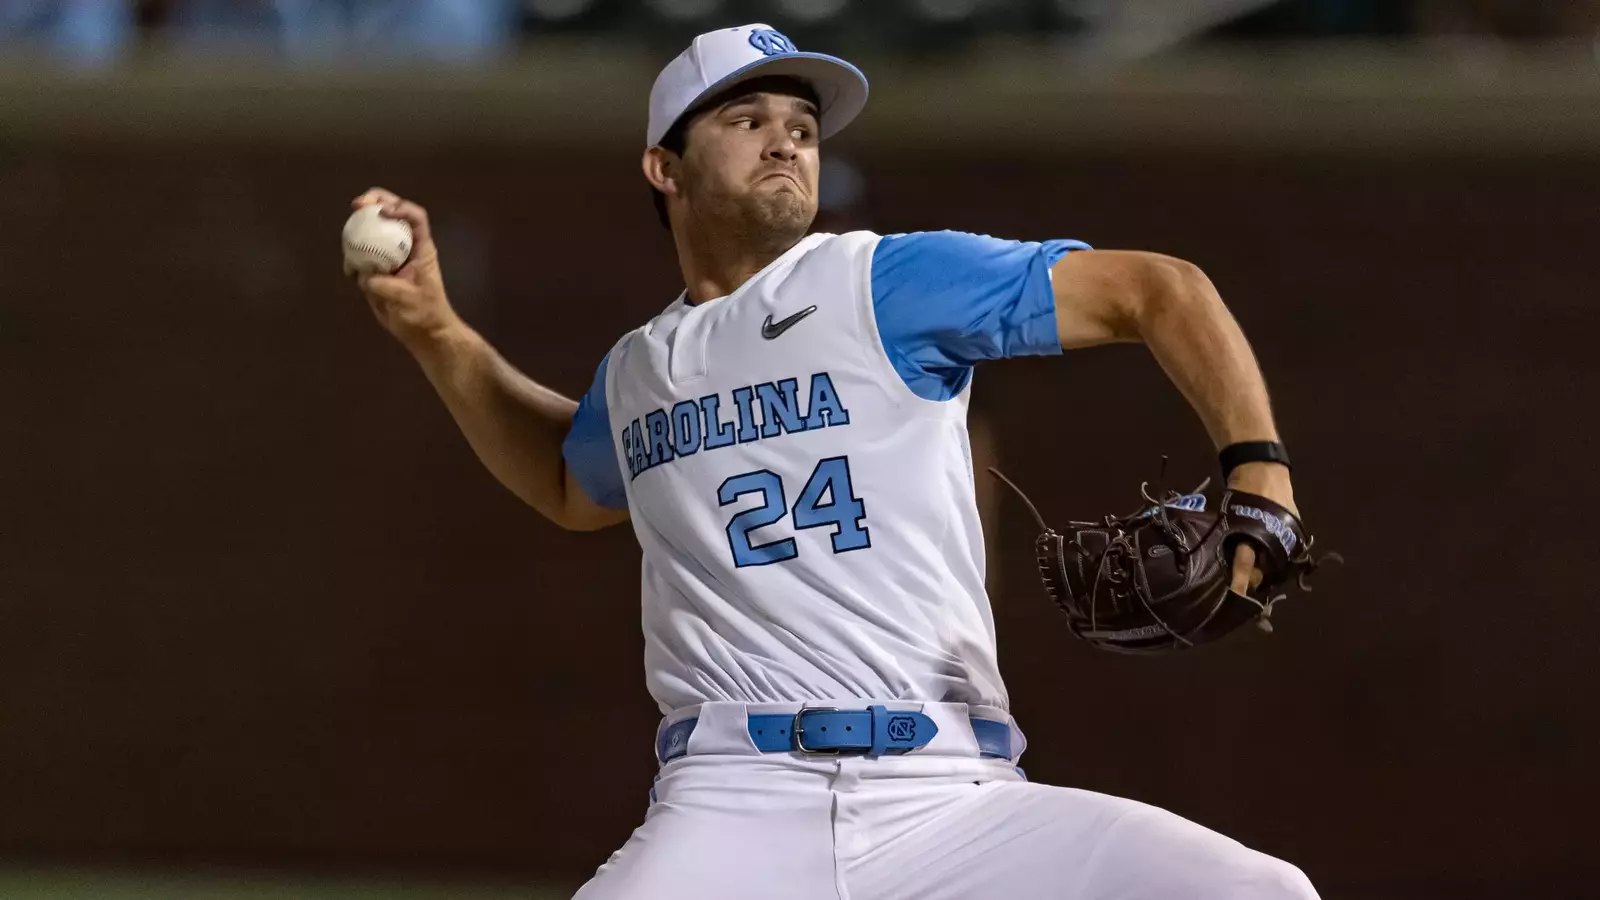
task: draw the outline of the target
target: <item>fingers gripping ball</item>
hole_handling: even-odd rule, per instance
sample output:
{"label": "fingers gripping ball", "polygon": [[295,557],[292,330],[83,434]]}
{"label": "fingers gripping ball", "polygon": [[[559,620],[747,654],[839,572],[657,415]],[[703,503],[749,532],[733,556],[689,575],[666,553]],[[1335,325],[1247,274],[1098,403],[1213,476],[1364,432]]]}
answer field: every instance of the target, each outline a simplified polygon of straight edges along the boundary
{"label": "fingers gripping ball", "polygon": [[405,264],[410,255],[414,243],[411,225],[405,221],[383,216],[379,205],[369,205],[355,211],[345,223],[342,236],[344,266],[346,274],[391,274]]}
{"label": "fingers gripping ball", "polygon": [[[1272,609],[1291,586],[1309,591],[1307,580],[1322,561],[1339,560],[1336,554],[1313,555],[1312,538],[1295,515],[1270,499],[1237,491],[1225,492],[1217,510],[1208,512],[1203,486],[1189,495],[1142,493],[1147,504],[1132,515],[1070,522],[1063,533],[1049,527],[1025,495],[993,468],[989,471],[1018,493],[1033,513],[1041,531],[1035,545],[1040,574],[1049,597],[1066,613],[1072,633],[1099,648],[1127,653],[1162,653],[1216,641],[1250,622],[1269,632]],[[1256,597],[1232,591],[1232,555],[1241,541],[1252,545],[1262,577]]]}

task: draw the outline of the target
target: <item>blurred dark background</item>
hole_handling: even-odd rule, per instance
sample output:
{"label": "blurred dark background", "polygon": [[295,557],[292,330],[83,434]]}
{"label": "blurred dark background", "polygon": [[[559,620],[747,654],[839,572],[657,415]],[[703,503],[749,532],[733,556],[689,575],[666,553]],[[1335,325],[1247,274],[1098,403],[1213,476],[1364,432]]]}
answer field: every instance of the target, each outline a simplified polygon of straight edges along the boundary
{"label": "blurred dark background", "polygon": [[[0,506],[0,897],[335,896],[514,896],[571,891],[624,840],[645,812],[656,712],[642,685],[636,546],[629,528],[573,536],[548,525],[483,472],[422,376],[341,276],[336,238],[350,196],[381,183],[432,208],[454,302],[509,358],[537,379],[575,396],[613,340],[669,303],[682,285],[637,168],[650,78],[696,32],[744,20],[774,23],[806,48],[854,53],[875,84],[866,116],[825,149],[823,230],[951,229],[1170,252],[1203,265],[1254,341],[1296,462],[1297,498],[1323,543],[1349,560],[1279,611],[1278,631],[1164,659],[1120,659],[1074,643],[1032,577],[1030,520],[1008,501],[987,502],[1000,648],[1033,779],[1129,796],[1165,807],[1301,865],[1330,900],[1600,896],[1594,841],[1600,713],[1591,666],[1600,622],[1590,578],[1596,303],[1594,248],[1600,244],[1600,87],[1594,2],[1054,2],[774,0],[58,3],[0,1]],[[975,381],[974,419],[991,456],[1056,519],[1132,507],[1165,453],[1179,481],[1211,475],[1213,457],[1199,424],[1142,349],[1121,347],[988,366]]]}

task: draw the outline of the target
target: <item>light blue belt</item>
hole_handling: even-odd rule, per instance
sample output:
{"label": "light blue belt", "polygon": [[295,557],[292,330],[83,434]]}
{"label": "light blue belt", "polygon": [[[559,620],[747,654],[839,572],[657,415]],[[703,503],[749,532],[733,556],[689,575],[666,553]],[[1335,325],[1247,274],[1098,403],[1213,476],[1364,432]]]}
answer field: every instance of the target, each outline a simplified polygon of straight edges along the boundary
{"label": "light blue belt", "polygon": [[[902,754],[926,745],[939,730],[931,718],[920,712],[888,710],[881,705],[859,710],[842,710],[830,708],[805,708],[794,714],[750,714],[746,725],[755,747],[762,752],[797,752],[814,755],[866,755]],[[1011,736],[1009,724],[971,717],[970,722],[982,757],[1011,759]],[[691,717],[664,728],[658,740],[657,757],[664,764],[687,754],[689,737],[699,720]]]}

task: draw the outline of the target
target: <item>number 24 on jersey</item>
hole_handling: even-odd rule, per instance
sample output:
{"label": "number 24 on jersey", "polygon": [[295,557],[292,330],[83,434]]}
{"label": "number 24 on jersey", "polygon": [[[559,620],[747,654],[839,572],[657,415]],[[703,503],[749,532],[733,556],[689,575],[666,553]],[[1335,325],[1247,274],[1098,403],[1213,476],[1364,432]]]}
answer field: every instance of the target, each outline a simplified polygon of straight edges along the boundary
{"label": "number 24 on jersey", "polygon": [[785,538],[761,544],[752,544],[750,532],[792,516],[795,530],[832,526],[832,552],[839,553],[871,547],[870,530],[864,525],[865,505],[852,489],[848,457],[840,456],[821,460],[801,490],[792,509],[788,506],[783,481],[777,473],[764,469],[727,478],[718,489],[719,505],[730,506],[749,493],[759,495],[761,505],[736,514],[729,522],[726,529],[735,564],[739,567],[766,565],[796,558],[799,554],[795,539]]}

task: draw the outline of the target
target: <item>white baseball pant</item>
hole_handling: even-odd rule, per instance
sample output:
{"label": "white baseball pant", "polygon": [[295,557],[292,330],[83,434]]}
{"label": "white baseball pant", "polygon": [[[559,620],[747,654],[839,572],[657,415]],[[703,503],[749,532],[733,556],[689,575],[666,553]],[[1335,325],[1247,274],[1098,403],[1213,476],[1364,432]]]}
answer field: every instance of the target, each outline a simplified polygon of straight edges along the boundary
{"label": "white baseball pant", "polygon": [[[1317,893],[1301,870],[1157,807],[1087,791],[1028,783],[1011,760],[977,759],[966,705],[916,704],[940,726],[934,742],[908,756],[824,757],[756,751],[744,726],[745,703],[713,703],[685,712],[699,717],[687,755],[666,764],[657,779],[644,823],[579,892],[575,900],[1032,900],[1315,900]],[[782,707],[751,705],[749,711],[776,712]],[[1009,721],[1003,712],[987,711],[982,717]]]}

